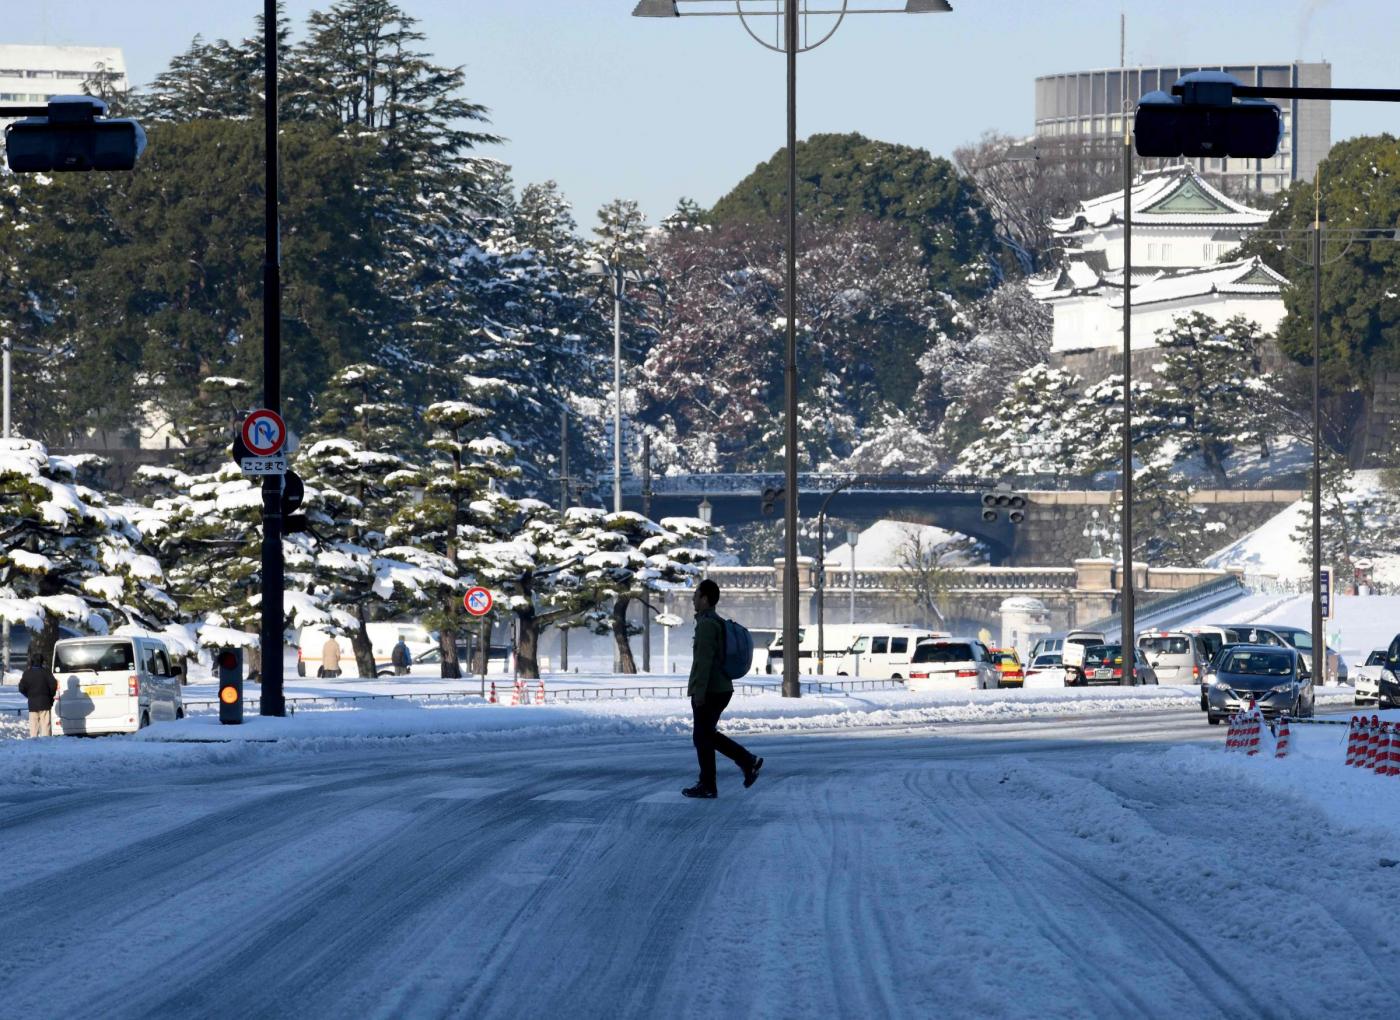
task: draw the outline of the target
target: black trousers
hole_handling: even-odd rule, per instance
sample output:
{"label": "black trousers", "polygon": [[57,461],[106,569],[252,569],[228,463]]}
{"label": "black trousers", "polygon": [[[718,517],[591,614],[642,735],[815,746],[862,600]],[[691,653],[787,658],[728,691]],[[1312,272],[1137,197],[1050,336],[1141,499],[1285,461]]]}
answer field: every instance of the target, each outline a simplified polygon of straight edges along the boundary
{"label": "black trousers", "polygon": [[716,788],[716,751],[720,752],[741,768],[746,768],[754,760],[752,755],[743,747],[717,730],[718,720],[732,698],[732,692],[708,693],[703,699],[691,698],[694,722],[693,739],[699,763],[700,785],[712,789]]}

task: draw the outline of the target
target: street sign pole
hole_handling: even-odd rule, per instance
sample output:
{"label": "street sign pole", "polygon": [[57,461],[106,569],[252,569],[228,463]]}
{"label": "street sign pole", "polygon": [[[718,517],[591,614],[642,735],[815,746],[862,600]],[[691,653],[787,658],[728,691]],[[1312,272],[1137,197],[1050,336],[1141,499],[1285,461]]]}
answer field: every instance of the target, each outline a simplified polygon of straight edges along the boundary
{"label": "street sign pole", "polygon": [[[276,0],[264,0],[265,124],[265,256],[263,268],[263,346],[264,408],[280,414],[280,245],[278,211],[278,65],[277,42],[278,13]],[[282,552],[282,475],[267,475],[263,480],[261,602],[260,715],[285,716],[282,651],[284,639],[284,568]]]}

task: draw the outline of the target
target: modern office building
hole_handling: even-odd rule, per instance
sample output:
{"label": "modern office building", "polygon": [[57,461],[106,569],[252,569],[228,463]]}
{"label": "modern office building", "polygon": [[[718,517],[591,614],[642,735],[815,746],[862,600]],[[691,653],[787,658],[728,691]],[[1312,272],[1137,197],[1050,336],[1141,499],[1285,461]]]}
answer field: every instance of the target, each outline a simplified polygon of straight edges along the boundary
{"label": "modern office building", "polygon": [[0,45],[0,104],[44,105],[53,95],[82,94],[84,82],[101,73],[112,75],[111,84],[118,89],[126,89],[127,83],[124,57],[121,48],[98,46]]}
{"label": "modern office building", "polygon": [[[1199,70],[1225,71],[1249,86],[1324,87],[1331,85],[1331,66],[1327,63],[1295,63],[1116,68],[1042,76],[1035,80],[1035,133],[1037,140],[1059,140],[1064,151],[1072,152],[1077,139],[1102,156],[1105,146],[1122,140],[1124,103],[1135,103],[1144,94],[1157,90],[1168,91],[1180,76]],[[1310,180],[1331,146],[1330,101],[1275,100],[1283,110],[1284,134],[1278,154],[1269,159],[1201,159],[1194,161],[1201,174],[1227,194],[1274,193],[1295,181]]]}

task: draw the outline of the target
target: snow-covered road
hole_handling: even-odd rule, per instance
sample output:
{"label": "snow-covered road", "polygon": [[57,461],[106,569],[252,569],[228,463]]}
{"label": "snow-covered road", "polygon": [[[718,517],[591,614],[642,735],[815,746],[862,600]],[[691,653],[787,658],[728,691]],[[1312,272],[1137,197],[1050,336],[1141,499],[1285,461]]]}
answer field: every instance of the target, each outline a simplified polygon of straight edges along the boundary
{"label": "snow-covered road", "polygon": [[716,802],[683,801],[677,790],[694,775],[685,737],[647,734],[468,742],[382,741],[380,746],[164,768],[102,784],[0,786],[6,862],[0,1001],[10,1016],[199,1017],[911,1016],[986,1017],[1392,1017],[1400,1000],[1395,902],[1400,869],[1378,866],[1396,837],[1337,824],[1304,799],[1269,793],[1214,760],[1223,735],[1190,710],[744,737],[769,760],[758,786],[745,792],[731,767]]}

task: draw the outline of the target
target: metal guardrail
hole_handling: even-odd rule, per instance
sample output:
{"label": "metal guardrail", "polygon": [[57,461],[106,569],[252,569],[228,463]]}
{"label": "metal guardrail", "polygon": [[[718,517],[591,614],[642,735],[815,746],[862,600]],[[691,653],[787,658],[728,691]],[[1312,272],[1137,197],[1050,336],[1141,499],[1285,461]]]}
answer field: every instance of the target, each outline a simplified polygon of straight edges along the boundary
{"label": "metal guardrail", "polygon": [[[1153,618],[1194,605],[1213,601],[1233,591],[1243,595],[1248,591],[1238,576],[1230,575],[1213,581],[1137,604],[1140,612],[1134,617],[1139,629]],[[1120,614],[1113,614],[1083,625],[1079,629],[1110,632],[1121,620]]]}

